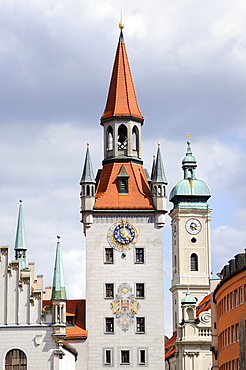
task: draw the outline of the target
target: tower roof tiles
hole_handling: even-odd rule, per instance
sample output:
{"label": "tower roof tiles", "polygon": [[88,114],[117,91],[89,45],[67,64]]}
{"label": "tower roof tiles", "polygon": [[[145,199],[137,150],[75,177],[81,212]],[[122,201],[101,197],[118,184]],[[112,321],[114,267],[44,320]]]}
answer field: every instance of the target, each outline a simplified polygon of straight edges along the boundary
{"label": "tower roof tiles", "polygon": [[116,117],[123,117],[121,116],[133,117],[142,120],[144,119],[138,105],[136,94],[133,81],[124,40],[122,30],[121,30],[112,73],[108,94],[106,106],[103,114],[100,120]]}

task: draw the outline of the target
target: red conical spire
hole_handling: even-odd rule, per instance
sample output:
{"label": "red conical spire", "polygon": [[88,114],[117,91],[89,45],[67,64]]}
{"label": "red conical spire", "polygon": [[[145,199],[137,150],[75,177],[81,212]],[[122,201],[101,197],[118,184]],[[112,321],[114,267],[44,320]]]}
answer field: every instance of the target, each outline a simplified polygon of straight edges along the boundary
{"label": "red conical spire", "polygon": [[123,36],[122,30],[121,28],[120,36],[115,58],[112,74],[108,95],[106,106],[103,114],[101,120],[114,117],[123,117],[121,116],[133,117],[142,120],[144,119],[139,108],[136,95],[133,81],[132,77],[125,44]]}

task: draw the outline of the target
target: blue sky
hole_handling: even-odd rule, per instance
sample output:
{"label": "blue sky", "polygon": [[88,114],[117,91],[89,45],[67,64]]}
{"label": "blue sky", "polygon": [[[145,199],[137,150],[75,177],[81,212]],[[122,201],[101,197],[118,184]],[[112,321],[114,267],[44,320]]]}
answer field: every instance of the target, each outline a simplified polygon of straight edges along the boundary
{"label": "blue sky", "polygon": [[[23,199],[23,203],[28,251],[28,261],[36,261],[36,273],[45,275],[46,286],[51,284],[57,233],[61,235],[68,296],[72,298],[84,297],[84,242],[80,220],[79,184],[87,141],[91,143],[91,153],[95,172],[101,166],[102,154],[102,130],[99,120],[104,108],[119,32],[119,13],[123,9],[124,34],[140,108],[146,120],[142,130],[144,166],[150,169],[157,142],[161,142],[161,148],[170,190],[182,177],[181,162],[186,152],[186,132],[190,131],[193,152],[198,162],[197,177],[207,182],[212,192],[212,246],[213,268],[215,274],[235,254],[243,251],[245,246],[246,198],[245,182],[246,136],[246,37],[246,2],[242,1],[217,0],[189,0],[179,1],[155,0],[151,2],[136,0],[130,2],[117,0],[98,1],[56,0],[3,0],[0,4],[0,137],[1,171],[0,204],[2,211],[0,219],[1,244],[13,248],[15,236],[19,199]],[[170,253],[170,223],[168,215],[165,231],[165,264],[166,286],[169,286],[171,268]],[[170,306],[166,306],[166,332],[170,333]]]}

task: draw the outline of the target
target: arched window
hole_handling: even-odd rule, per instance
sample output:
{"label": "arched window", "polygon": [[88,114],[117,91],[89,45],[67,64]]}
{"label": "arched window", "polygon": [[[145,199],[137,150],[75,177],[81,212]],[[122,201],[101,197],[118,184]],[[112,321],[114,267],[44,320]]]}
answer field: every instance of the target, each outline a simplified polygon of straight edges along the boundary
{"label": "arched window", "polygon": [[111,126],[109,126],[107,130],[107,150],[112,150],[113,148],[113,130]]}
{"label": "arched window", "polygon": [[127,149],[127,129],[125,125],[121,124],[118,129],[118,149]]}
{"label": "arched window", "polygon": [[18,349],[13,349],[8,352],[5,359],[5,370],[14,370],[12,369],[19,370],[26,370],[27,368],[27,358],[24,352]]}
{"label": "arched window", "polygon": [[198,258],[197,254],[193,253],[192,253],[190,257],[190,267],[191,271],[198,271]]}
{"label": "arched window", "polygon": [[132,130],[132,149],[137,152],[137,156],[138,155],[139,149],[139,132],[137,126],[134,126]]}
{"label": "arched window", "polygon": [[90,196],[90,187],[91,186],[87,185],[86,190],[86,195],[89,196]]}

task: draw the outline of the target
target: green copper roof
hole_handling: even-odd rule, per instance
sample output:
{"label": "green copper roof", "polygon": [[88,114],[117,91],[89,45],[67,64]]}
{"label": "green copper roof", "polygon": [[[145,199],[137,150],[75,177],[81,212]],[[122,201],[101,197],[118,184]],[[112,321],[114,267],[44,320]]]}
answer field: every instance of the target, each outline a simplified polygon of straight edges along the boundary
{"label": "green copper roof", "polygon": [[164,167],[163,163],[160,149],[160,145],[158,145],[157,154],[155,162],[153,162],[154,168],[153,170],[152,183],[162,183],[167,184],[167,182],[165,174]]}
{"label": "green copper roof", "polygon": [[13,249],[22,249],[26,250],[26,241],[25,236],[24,223],[22,207],[22,200],[20,200],[19,211],[17,226],[16,236],[15,243],[15,248]]}
{"label": "green copper roof", "polygon": [[186,296],[181,300],[181,304],[182,306],[187,305],[196,305],[196,300],[191,294],[189,287],[188,288],[186,294]]}
{"label": "green copper roof", "polygon": [[57,246],[56,253],[54,271],[53,279],[52,294],[51,300],[67,300],[66,295],[65,284],[63,266],[61,248],[59,240],[61,238],[58,236]]}
{"label": "green copper roof", "polygon": [[14,251],[15,249],[15,259],[19,262],[20,266],[20,270],[22,270],[26,268],[26,243],[24,225],[24,221],[22,207],[22,200],[20,200],[19,211],[16,235]]}
{"label": "green copper roof", "polygon": [[93,171],[92,163],[89,148],[89,144],[87,144],[87,148],[85,160],[83,171],[81,179],[80,184],[87,183],[95,183],[95,179]]}
{"label": "green copper roof", "polygon": [[207,201],[211,197],[211,193],[208,185],[203,181],[196,178],[195,174],[195,170],[197,167],[197,162],[191,151],[190,141],[187,142],[188,145],[186,155],[182,162],[182,168],[184,172],[184,179],[178,182],[176,186],[171,190],[169,200],[174,203],[174,208],[208,208]]}

